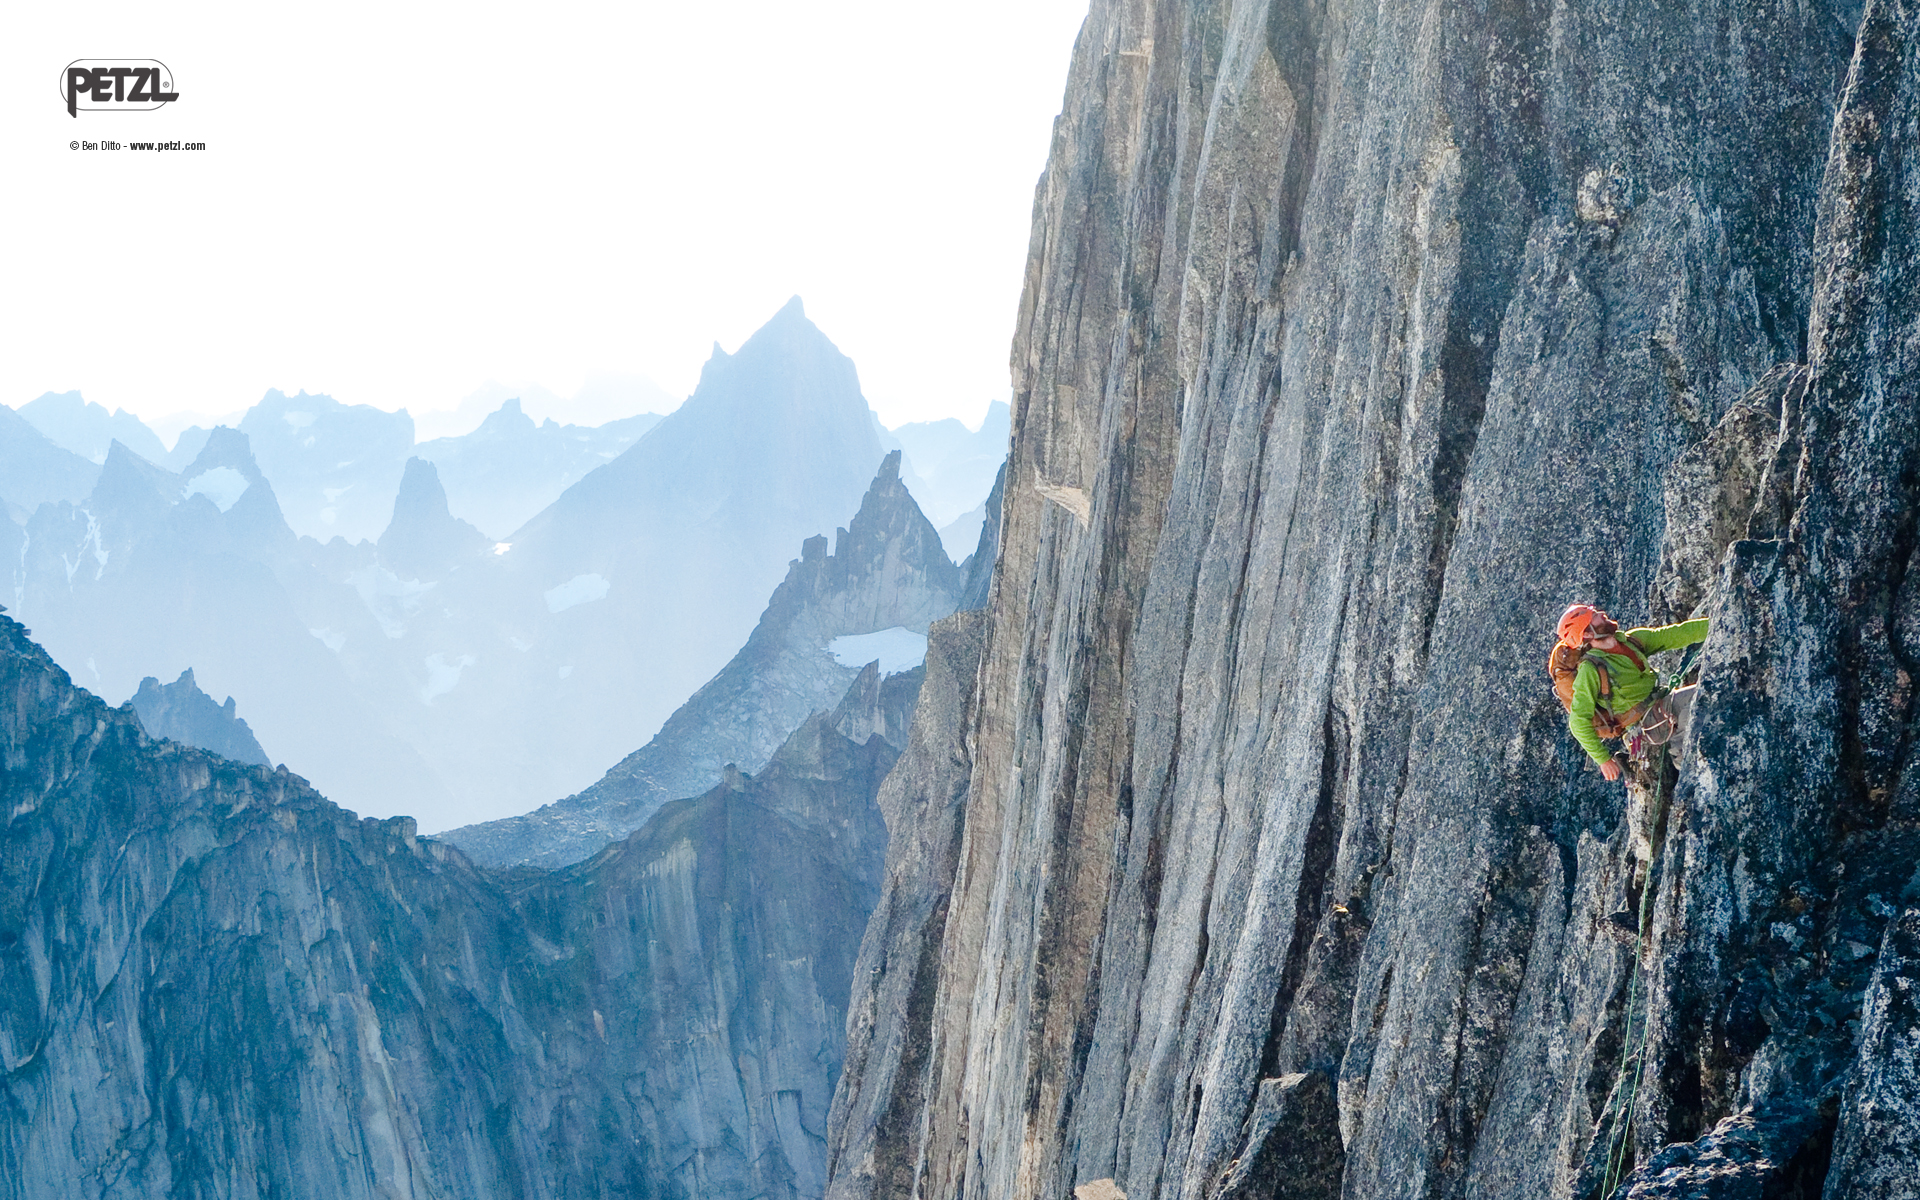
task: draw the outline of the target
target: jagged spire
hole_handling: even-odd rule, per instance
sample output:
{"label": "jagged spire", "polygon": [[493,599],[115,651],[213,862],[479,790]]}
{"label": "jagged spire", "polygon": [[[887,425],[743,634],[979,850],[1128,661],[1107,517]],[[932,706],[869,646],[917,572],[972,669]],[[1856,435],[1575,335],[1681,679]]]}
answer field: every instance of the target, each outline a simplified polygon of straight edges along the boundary
{"label": "jagged spire", "polygon": [[381,562],[403,578],[431,580],[440,578],[463,561],[483,554],[489,542],[477,528],[453,515],[434,463],[414,456],[407,461],[388,527],[377,541]]}

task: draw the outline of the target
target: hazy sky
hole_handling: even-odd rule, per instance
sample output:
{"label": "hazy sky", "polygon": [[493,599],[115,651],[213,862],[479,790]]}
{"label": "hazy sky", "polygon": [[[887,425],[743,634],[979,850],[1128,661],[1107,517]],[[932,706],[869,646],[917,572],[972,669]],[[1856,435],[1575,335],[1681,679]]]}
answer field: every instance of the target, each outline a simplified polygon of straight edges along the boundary
{"label": "hazy sky", "polygon": [[[956,414],[971,423],[1007,389],[1007,359],[1037,182],[1086,0],[976,0],[963,6],[840,0],[729,3],[197,5],[96,2],[85,5],[11,5],[0,29],[0,85],[9,157],[0,401],[16,407],[44,391],[80,388],[88,399],[153,417],[183,409],[219,414],[249,406],[270,386],[417,412],[450,408],[489,381],[537,383],[566,396],[596,375],[644,373],[678,398],[692,388],[715,340],[732,350],[792,294],[858,366],[866,395],[889,424]],[[66,114],[58,82],[71,59],[156,58],[173,70],[179,101],[156,112]],[[72,151],[74,139],[205,141],[204,152]]]}

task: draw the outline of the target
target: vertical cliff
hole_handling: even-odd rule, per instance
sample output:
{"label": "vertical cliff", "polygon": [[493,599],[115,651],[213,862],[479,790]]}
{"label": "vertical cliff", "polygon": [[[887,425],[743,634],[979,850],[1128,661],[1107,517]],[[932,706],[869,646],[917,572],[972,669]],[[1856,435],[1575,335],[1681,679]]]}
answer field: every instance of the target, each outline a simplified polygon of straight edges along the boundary
{"label": "vertical cliff", "polygon": [[[1910,758],[1920,594],[1913,580],[1920,406],[1919,48],[1910,4],[1594,6],[1323,0],[1096,0],[1077,46],[1036,221],[1013,359],[1015,407],[996,572],[974,673],[922,707],[960,718],[949,737],[916,738],[891,784],[888,882],[864,947],[832,1137],[831,1196],[1056,1197],[1108,1178],[1128,1196],[1589,1197],[1624,1175],[1635,1196],[1912,1195],[1913,957],[1920,796]],[[1634,890],[1626,800],[1574,747],[1540,669],[1556,614],[1578,598],[1639,621],[1698,603],[1712,619],[1701,700],[1676,784],[1650,797],[1648,890]],[[1644,953],[1599,928],[1646,898]]]}

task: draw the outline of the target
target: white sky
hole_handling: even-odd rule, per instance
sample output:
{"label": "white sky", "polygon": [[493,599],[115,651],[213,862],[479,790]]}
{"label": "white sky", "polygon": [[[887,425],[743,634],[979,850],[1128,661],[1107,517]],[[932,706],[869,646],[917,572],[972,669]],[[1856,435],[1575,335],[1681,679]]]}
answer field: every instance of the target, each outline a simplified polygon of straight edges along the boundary
{"label": "white sky", "polygon": [[[0,402],[16,407],[45,391],[80,388],[89,400],[156,418],[175,411],[236,412],[271,387],[420,412],[449,409],[487,382],[538,383],[565,397],[597,375],[642,373],[681,398],[717,340],[731,351],[795,292],[814,321],[857,363],[867,397],[888,424],[956,415],[975,425],[990,400],[1002,398],[1033,200],[1086,0],[974,0],[966,5],[740,0],[731,3],[196,5],[94,1],[85,5],[10,5],[0,27],[0,126],[8,159],[7,234],[0,242]],[[172,70],[180,101],[157,112],[67,114],[57,87],[70,60],[158,58]],[[70,151],[76,138],[206,141],[205,152]]]}

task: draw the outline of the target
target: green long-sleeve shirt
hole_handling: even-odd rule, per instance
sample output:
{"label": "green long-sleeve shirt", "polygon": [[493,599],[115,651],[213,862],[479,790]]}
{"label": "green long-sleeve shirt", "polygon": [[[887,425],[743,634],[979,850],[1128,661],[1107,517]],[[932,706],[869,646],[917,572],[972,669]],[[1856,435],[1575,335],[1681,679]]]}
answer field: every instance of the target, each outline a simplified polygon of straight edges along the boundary
{"label": "green long-sleeve shirt", "polygon": [[[1589,647],[1577,670],[1568,722],[1570,731],[1597,764],[1609,761],[1612,754],[1593,727],[1593,713],[1601,698],[1595,658],[1605,661],[1612,689],[1604,707],[1616,714],[1625,714],[1646,700],[1659,684],[1659,676],[1650,668],[1642,671],[1628,656]],[[1703,618],[1666,626],[1637,628],[1620,635],[1635,640],[1648,654],[1688,646],[1706,639],[1709,621]]]}

